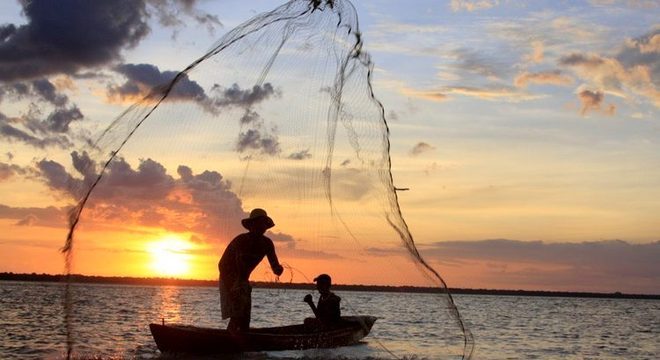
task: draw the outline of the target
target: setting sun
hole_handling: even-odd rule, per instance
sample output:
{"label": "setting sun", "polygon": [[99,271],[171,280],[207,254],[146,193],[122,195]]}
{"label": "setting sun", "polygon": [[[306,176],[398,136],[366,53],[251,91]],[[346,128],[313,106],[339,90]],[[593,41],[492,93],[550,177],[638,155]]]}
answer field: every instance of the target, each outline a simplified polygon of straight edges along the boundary
{"label": "setting sun", "polygon": [[152,256],[151,263],[151,267],[157,276],[176,276],[189,275],[190,271],[190,264],[191,256],[188,252],[192,247],[191,243],[175,235],[168,235],[158,240],[148,244],[148,251]]}

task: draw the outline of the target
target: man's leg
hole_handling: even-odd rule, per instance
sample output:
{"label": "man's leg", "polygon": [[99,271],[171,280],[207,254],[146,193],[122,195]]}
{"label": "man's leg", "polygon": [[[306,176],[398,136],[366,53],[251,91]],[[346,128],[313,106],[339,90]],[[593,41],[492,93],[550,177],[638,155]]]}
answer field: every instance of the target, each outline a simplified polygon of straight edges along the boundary
{"label": "man's leg", "polygon": [[228,322],[227,330],[232,333],[236,333],[242,331],[241,325],[242,321],[242,318],[238,317],[230,317],[229,324]]}

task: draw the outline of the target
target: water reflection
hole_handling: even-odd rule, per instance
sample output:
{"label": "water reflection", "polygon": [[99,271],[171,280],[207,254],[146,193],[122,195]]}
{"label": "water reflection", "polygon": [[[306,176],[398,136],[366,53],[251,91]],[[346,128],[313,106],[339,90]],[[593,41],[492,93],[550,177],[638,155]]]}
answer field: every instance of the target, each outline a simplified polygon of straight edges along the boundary
{"label": "water reflection", "polygon": [[158,307],[160,316],[160,320],[166,323],[182,323],[182,318],[181,314],[182,310],[181,287],[167,286],[160,288],[160,302]]}
{"label": "water reflection", "polygon": [[[547,358],[650,359],[657,358],[660,329],[660,300],[616,300],[602,299],[482,296],[456,296],[477,339],[476,360],[513,358],[518,359]],[[159,354],[147,325],[161,320],[210,327],[226,327],[220,316],[218,289],[211,288],[74,284],[75,358],[178,359],[183,357]],[[347,314],[360,313],[379,317],[370,335],[360,345],[335,349],[244,354],[235,359],[288,359],[292,358],[337,359],[392,359],[383,346],[400,357],[438,359],[438,344],[443,341],[453,342],[452,334],[442,333],[443,324],[424,318],[424,314],[440,311],[432,294],[338,292],[346,308],[341,310]],[[62,284],[54,284],[0,282],[0,359],[30,359],[61,358],[65,351],[65,341],[61,303]],[[268,290],[254,289],[253,319],[255,326],[277,326],[301,322],[310,312],[301,299],[308,291],[290,290],[281,292],[276,296]]]}

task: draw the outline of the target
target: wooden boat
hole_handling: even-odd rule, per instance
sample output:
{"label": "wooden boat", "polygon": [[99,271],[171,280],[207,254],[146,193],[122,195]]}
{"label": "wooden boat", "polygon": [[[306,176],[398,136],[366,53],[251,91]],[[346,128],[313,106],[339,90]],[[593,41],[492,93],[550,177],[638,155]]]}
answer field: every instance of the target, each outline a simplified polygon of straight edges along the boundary
{"label": "wooden boat", "polygon": [[198,354],[231,353],[255,351],[299,350],[314,348],[329,348],[356,344],[368,334],[377,318],[372,316],[347,316],[342,318],[341,323],[326,329],[321,329],[315,326],[304,324],[265,328],[252,328],[247,332],[239,334],[232,334],[224,329],[204,328],[187,325],[169,325],[153,323],[149,325],[153,337],[160,351],[171,353],[194,353]]}

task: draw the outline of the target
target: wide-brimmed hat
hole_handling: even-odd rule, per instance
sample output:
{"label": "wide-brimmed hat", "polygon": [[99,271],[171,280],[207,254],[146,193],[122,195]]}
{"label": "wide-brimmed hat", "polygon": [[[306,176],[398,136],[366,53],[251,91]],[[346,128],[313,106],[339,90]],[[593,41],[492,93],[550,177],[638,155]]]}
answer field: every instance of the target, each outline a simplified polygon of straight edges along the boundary
{"label": "wide-brimmed hat", "polygon": [[256,208],[251,211],[251,212],[249,217],[241,221],[244,227],[249,230],[253,227],[253,225],[260,221],[263,221],[267,229],[271,228],[275,225],[272,219],[268,216],[266,211],[264,209]]}
{"label": "wide-brimmed hat", "polygon": [[331,285],[331,277],[327,274],[321,274],[319,275],[313,279],[314,282],[319,283],[326,283],[329,285]]}

